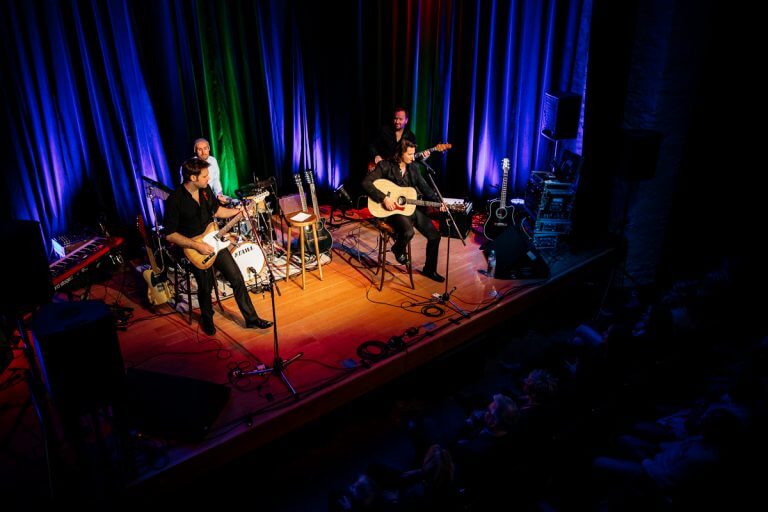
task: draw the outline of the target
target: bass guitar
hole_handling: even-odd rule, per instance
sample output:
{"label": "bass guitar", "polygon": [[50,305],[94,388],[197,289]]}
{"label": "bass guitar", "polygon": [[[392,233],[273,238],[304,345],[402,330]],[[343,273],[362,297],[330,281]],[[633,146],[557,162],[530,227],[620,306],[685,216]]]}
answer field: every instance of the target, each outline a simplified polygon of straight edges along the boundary
{"label": "bass guitar", "polygon": [[[321,254],[329,252],[333,244],[333,240],[330,232],[325,226],[325,220],[320,215],[320,210],[317,202],[313,171],[308,169],[304,174],[309,187],[314,213],[318,220],[316,225],[318,248]],[[314,236],[311,229],[307,229],[305,239],[308,253],[314,254]]]}
{"label": "bass guitar", "polygon": [[147,296],[149,303],[153,306],[163,304],[169,301],[174,295],[173,287],[167,279],[165,269],[159,269],[156,262],[152,248],[148,241],[143,217],[140,213],[137,217],[137,229],[144,243],[150,265],[150,269],[145,270],[142,274],[147,284],[148,289]]}
{"label": "bass guitar", "polygon": [[[441,207],[443,203],[431,201],[417,200],[418,194],[416,189],[412,187],[401,187],[386,179],[378,179],[373,182],[374,186],[385,194],[390,199],[396,203],[396,209],[391,211],[385,209],[381,203],[378,203],[369,197],[368,200],[368,208],[371,214],[378,218],[382,218],[397,214],[409,216],[413,214],[417,206],[429,206],[437,208]],[[446,207],[452,211],[458,212],[462,212],[466,209],[463,204],[446,204]]]}
{"label": "bass guitar", "polygon": [[514,207],[507,204],[506,192],[508,181],[508,174],[510,167],[510,162],[508,158],[502,159],[502,167],[503,171],[500,198],[492,200],[489,204],[489,212],[488,217],[484,226],[484,235],[489,240],[493,240],[511,225],[514,212]]}
{"label": "bass guitar", "polygon": [[[202,242],[207,244],[214,248],[214,253],[210,254],[203,254],[192,248],[184,248],[183,251],[188,260],[197,268],[203,270],[210,268],[214,263],[217,255],[221,250],[228,247],[231,243],[229,232],[242,217],[242,213],[238,213],[229,220],[226,225],[219,229],[216,222],[211,222],[201,234],[191,238],[197,242]],[[269,195],[269,191],[264,191],[251,198],[254,205],[263,200]]]}
{"label": "bass guitar", "polygon": [[[440,143],[433,147],[422,151],[415,154],[415,160],[418,160],[422,158],[426,152],[443,152],[448,150],[452,148],[452,144],[448,143]],[[368,165],[368,172],[372,172],[375,168],[377,164],[374,162],[370,162]]]}

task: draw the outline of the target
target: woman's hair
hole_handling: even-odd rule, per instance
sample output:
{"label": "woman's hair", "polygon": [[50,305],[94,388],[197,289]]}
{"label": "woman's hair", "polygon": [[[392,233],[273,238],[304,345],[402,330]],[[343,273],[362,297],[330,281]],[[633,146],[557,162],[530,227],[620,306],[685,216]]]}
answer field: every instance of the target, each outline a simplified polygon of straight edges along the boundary
{"label": "woman's hair", "polygon": [[403,154],[407,152],[408,149],[417,147],[416,144],[403,138],[398,142],[396,147],[395,152],[391,160],[394,163],[399,163]]}

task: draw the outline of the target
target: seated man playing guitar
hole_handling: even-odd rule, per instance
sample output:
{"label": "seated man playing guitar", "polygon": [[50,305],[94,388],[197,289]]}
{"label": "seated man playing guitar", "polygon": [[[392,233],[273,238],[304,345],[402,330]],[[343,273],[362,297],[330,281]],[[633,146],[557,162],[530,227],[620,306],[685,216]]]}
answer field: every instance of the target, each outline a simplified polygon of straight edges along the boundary
{"label": "seated man playing guitar", "polygon": [[165,201],[165,212],[164,223],[167,234],[165,239],[181,248],[209,256],[204,259],[206,266],[192,265],[192,271],[198,286],[198,297],[201,313],[200,327],[207,335],[213,335],[216,331],[213,321],[213,309],[211,295],[214,284],[213,273],[207,270],[211,262],[231,284],[237,304],[245,320],[245,326],[249,328],[269,328],[273,323],[260,318],[256,312],[247,290],[243,277],[228,249],[218,251],[200,238],[209,229],[214,217],[227,218],[242,214],[239,209],[224,208],[218,202],[209,186],[208,162],[194,157],[182,163],[183,183],[174,190]]}
{"label": "seated man playing guitar", "polygon": [[[398,204],[385,193],[374,185],[374,181],[382,178],[388,180],[401,187],[413,187],[424,197],[432,201],[439,201],[438,197],[426,182],[416,167],[413,165],[416,145],[410,141],[401,139],[396,148],[395,156],[388,160],[381,160],[373,171],[367,174],[361,185],[372,200],[381,204],[384,209],[391,212],[400,209]],[[419,207],[409,216],[398,214],[387,216],[386,221],[395,231],[396,235],[392,250],[398,262],[402,264],[408,263],[405,251],[408,243],[414,235],[414,227],[427,238],[426,259],[421,274],[437,282],[444,282],[445,278],[437,273],[438,250],[441,236],[426,213]],[[445,209],[444,204],[440,210]]]}

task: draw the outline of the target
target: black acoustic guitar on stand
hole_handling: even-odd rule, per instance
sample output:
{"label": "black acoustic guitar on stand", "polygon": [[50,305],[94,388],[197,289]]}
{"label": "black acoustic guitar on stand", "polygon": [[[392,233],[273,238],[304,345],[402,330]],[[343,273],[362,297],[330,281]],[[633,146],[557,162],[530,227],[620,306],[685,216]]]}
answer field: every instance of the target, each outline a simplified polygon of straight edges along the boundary
{"label": "black acoustic guitar on stand", "polygon": [[507,194],[508,174],[510,167],[510,162],[508,158],[504,158],[502,161],[503,174],[501,188],[500,198],[492,200],[489,204],[489,212],[488,217],[484,226],[484,235],[489,240],[493,240],[497,237],[512,224],[514,210],[513,206],[507,204]]}

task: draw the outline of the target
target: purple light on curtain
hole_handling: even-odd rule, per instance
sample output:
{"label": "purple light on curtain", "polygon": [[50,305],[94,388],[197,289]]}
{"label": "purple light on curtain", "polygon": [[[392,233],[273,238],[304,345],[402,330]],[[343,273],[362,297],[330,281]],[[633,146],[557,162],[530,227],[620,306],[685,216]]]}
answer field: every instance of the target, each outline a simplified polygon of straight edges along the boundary
{"label": "purple light on curtain", "polygon": [[[297,172],[316,167],[317,155],[311,154],[309,142],[310,138],[307,116],[306,95],[304,80],[303,63],[301,51],[298,45],[293,45],[291,50],[293,74],[292,86],[293,108],[293,152],[292,171]],[[298,41],[298,35],[292,22],[292,41]]]}
{"label": "purple light on curtain", "polygon": [[[145,217],[151,219],[151,207],[143,200],[144,188],[141,176],[145,175],[159,181],[171,182],[152,106],[146,90],[130,22],[130,15],[124,2],[112,1],[107,3],[107,13],[101,12],[97,4],[92,4],[100,49],[101,62],[95,62],[90,55],[90,50],[84,37],[82,27],[78,34],[82,58],[87,71],[86,77],[91,93],[93,120],[99,132],[99,147],[111,180],[115,185],[112,189],[118,214],[123,222],[130,223],[137,210],[141,210]],[[103,65],[107,80],[106,94],[100,94],[99,80],[92,71]],[[115,112],[116,118],[110,119],[109,112]],[[80,22],[81,18],[79,14],[75,17]]]}
{"label": "purple light on curtain", "polygon": [[279,32],[273,28],[278,24],[273,22],[272,27],[265,27],[265,22],[276,18],[282,19],[282,13],[279,15],[272,13],[267,14],[264,9],[274,10],[275,6],[279,7],[280,3],[272,1],[268,6],[262,2],[257,3],[258,14],[257,19],[258,33],[262,54],[265,88],[267,96],[271,130],[271,135],[274,153],[275,163],[278,169],[283,169],[286,153],[285,128],[285,100],[283,94],[282,54],[282,44],[278,38]]}
{"label": "purple light on curtain", "polygon": [[[477,79],[472,79],[471,91],[469,103],[469,124],[467,142],[467,182],[472,184],[475,171],[475,121],[478,83]],[[481,4],[479,1],[475,8],[475,26],[473,31],[474,39],[472,61],[472,77],[476,77],[478,72],[478,51],[480,34]],[[475,181],[475,190],[482,191],[485,181],[485,176],[481,173]]]}
{"label": "purple light on curtain", "polygon": [[[24,114],[20,115],[21,130],[12,135],[18,142],[15,146],[25,153],[23,162],[27,167],[26,172],[19,172],[11,179],[14,216],[20,218],[40,221],[46,234],[63,231],[68,219],[66,206],[71,197],[69,186],[82,183],[82,174],[68,173],[65,164],[81,169],[83,164],[78,146],[82,139],[79,135],[74,142],[65,136],[68,130],[78,131],[82,123],[71,114],[79,110],[74,96],[68,88],[72,78],[69,70],[71,66],[67,42],[61,31],[63,23],[58,3],[46,10],[43,29],[31,2],[21,4],[21,13],[15,10],[19,4],[11,3],[8,15],[12,18],[13,36],[18,56],[16,78],[16,93],[21,102]],[[46,49],[51,52],[52,70],[47,66]]]}

